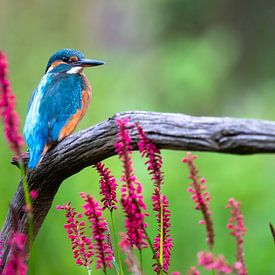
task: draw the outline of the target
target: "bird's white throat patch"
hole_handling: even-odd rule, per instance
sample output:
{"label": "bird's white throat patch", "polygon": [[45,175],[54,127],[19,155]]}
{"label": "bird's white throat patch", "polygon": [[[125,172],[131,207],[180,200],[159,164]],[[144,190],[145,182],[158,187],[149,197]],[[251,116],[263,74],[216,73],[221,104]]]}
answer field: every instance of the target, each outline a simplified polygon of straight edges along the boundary
{"label": "bird's white throat patch", "polygon": [[71,74],[75,74],[80,73],[83,71],[83,67],[77,66],[78,67],[73,67],[69,70],[65,73]]}

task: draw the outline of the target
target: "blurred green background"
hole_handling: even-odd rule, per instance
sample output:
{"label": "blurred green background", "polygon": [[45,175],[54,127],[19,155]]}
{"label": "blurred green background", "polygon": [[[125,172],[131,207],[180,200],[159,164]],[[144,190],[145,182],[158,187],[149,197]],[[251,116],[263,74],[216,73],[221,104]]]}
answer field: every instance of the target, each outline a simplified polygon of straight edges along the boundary
{"label": "blurred green background", "polygon": [[[141,110],[184,113],[192,115],[245,117],[271,120],[275,118],[274,108],[275,98],[275,50],[275,4],[269,1],[205,0],[136,1],[92,0],[72,1],[40,0],[18,1],[0,0],[0,47],[8,54],[10,65],[10,75],[13,89],[17,96],[17,109],[20,115],[22,129],[28,100],[43,74],[50,55],[60,48],[68,47],[82,50],[87,57],[105,60],[107,65],[86,71],[94,89],[92,105],[78,128],[83,129],[106,119],[117,112],[129,110]],[[226,228],[229,211],[225,209],[228,198],[233,197],[241,201],[247,229],[245,241],[246,261],[250,274],[275,274],[275,251],[268,225],[270,221],[275,223],[274,186],[275,157],[271,155],[239,156],[209,153],[199,153],[198,165],[202,176],[206,177],[212,197],[212,207],[216,233],[215,253],[224,253],[230,262],[234,262],[234,241]],[[55,206],[70,201],[80,210],[81,203],[78,193],[83,190],[98,197],[98,175],[93,169],[87,168],[63,183],[37,239],[31,257],[29,274],[86,274],[85,269],[75,265],[63,225],[65,220],[63,214],[55,210]],[[180,162],[185,152],[163,151],[165,176],[164,190],[170,200],[172,215],[172,232],[175,244],[172,255],[170,271],[178,270],[184,274],[190,266],[196,264],[196,255],[198,251],[206,249],[204,227],[197,224],[201,214],[195,211],[186,189],[188,183],[186,167]],[[11,154],[2,135],[0,139],[1,156],[0,161],[0,219],[3,223],[10,202],[19,180],[19,171],[10,165]],[[135,154],[135,170],[144,187],[145,199],[151,213],[150,200],[152,186],[142,160]],[[120,178],[121,168],[116,156],[105,161],[116,176]],[[150,274],[151,257],[149,250],[145,256],[145,270]],[[155,233],[154,217],[148,218],[150,233]],[[118,224],[123,225],[123,216],[117,214]]]}

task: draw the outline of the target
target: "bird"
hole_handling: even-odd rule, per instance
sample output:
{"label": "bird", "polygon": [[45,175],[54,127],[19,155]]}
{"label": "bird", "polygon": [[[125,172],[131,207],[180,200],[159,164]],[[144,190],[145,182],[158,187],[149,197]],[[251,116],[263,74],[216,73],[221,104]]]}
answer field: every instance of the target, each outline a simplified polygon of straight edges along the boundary
{"label": "bird", "polygon": [[73,132],[85,113],[89,105],[92,90],[89,81],[83,72],[85,67],[91,67],[105,64],[105,62],[92,59],[86,59],[83,53],[77,50],[64,48],[58,51],[51,56],[46,66],[45,73],[32,95],[28,105],[28,109],[23,130],[24,137],[29,151],[29,156],[28,169],[34,169],[40,163],[43,157],[47,152],[54,145],[62,140]]}

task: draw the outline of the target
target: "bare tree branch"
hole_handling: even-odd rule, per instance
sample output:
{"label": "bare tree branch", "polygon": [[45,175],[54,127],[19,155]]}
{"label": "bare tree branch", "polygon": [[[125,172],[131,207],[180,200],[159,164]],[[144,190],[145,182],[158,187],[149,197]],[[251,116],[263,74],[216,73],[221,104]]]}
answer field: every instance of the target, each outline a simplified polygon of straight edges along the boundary
{"label": "bare tree branch", "polygon": [[[271,153],[275,152],[275,122],[246,119],[223,118],[207,117],[193,117],[181,114],[158,113],[138,111],[130,111],[128,112],[120,113],[105,121],[87,129],[68,137],[47,153],[42,162],[34,171],[27,171],[27,179],[31,190],[36,190],[39,194],[33,205],[34,225],[34,238],[38,232],[51,206],[55,195],[61,183],[67,178],[86,167],[97,163],[115,154],[114,145],[116,138],[117,129],[115,123],[115,119],[129,117],[131,122],[138,122],[143,126],[144,130],[157,146],[162,149],[218,152],[225,153],[240,154]],[[24,194],[21,181],[11,203],[18,214],[19,219],[18,224],[19,231],[27,232],[27,224],[26,215],[23,210],[24,202]],[[1,237],[3,241],[3,259],[5,264],[9,251],[7,241],[13,229],[13,222],[11,210],[9,210],[1,232]],[[131,132],[134,147],[136,150],[137,132],[134,128]]]}

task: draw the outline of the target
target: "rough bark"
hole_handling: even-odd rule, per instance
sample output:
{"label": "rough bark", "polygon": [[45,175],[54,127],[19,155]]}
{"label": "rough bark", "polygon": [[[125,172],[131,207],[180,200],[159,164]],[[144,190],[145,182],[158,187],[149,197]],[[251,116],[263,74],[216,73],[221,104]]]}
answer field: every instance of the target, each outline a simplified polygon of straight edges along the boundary
{"label": "rough bark", "polygon": [[[105,121],[68,137],[51,149],[46,155],[41,163],[35,170],[27,171],[27,178],[30,190],[34,189],[38,191],[38,197],[33,204],[34,239],[37,234],[51,206],[55,195],[61,183],[67,178],[86,167],[97,163],[115,154],[114,145],[116,138],[117,129],[115,123],[115,119],[128,117],[132,123],[139,122],[152,141],[161,149],[203,151],[238,154],[271,153],[275,153],[275,123],[273,122],[250,119],[223,118],[207,117],[194,117],[181,114],[158,113],[138,111],[127,111],[129,112],[119,113]],[[21,181],[20,182],[11,204],[13,209],[18,213],[18,227],[20,231],[27,232],[27,221],[25,212],[23,211],[24,201],[24,194]],[[9,253],[9,248],[7,241],[13,229],[14,228],[11,208],[8,213],[1,232],[1,237],[3,241],[3,259],[5,263]],[[133,140],[133,145],[136,150],[137,132],[134,128],[130,133]]]}

